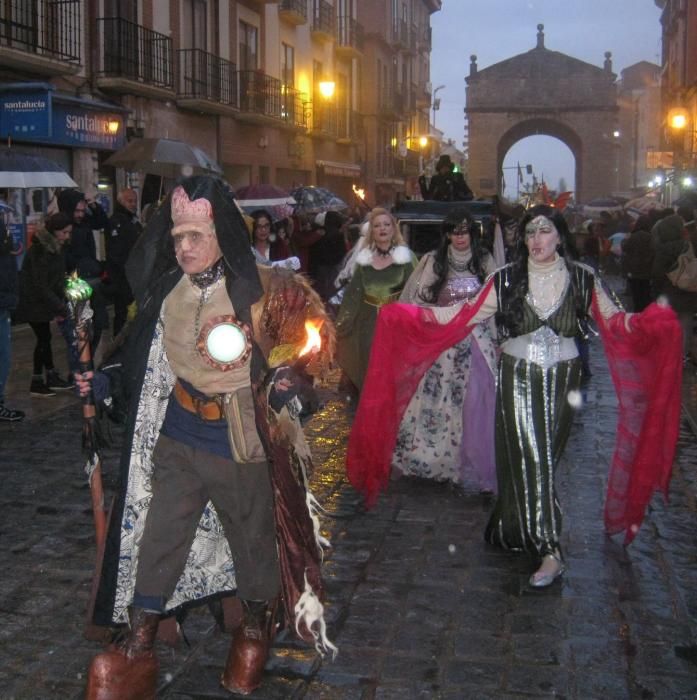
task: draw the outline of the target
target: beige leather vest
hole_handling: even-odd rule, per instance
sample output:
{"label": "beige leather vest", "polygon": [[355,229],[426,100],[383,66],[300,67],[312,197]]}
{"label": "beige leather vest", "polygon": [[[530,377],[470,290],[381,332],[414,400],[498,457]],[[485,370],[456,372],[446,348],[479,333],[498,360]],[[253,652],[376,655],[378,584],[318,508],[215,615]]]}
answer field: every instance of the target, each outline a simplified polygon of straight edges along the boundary
{"label": "beige leather vest", "polygon": [[[188,382],[199,391],[209,396],[231,393],[251,385],[250,376],[250,359],[241,367],[228,370],[224,372],[209,365],[199,353],[196,347],[197,335],[209,320],[217,316],[233,314],[234,310],[226,289],[224,278],[208,289],[202,290],[193,284],[185,274],[166,298],[163,306],[164,340],[168,360],[176,376]],[[202,294],[211,295],[203,303],[199,313],[199,307]]]}

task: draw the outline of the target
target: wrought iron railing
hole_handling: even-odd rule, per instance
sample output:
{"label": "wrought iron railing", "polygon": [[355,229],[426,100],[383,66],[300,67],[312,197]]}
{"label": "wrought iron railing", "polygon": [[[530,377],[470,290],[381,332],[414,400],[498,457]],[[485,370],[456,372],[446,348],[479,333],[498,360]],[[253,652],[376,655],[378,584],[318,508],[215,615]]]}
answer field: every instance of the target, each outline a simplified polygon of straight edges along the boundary
{"label": "wrought iron railing", "polygon": [[304,128],[306,123],[303,95],[296,90],[283,84],[279,79],[270,76],[259,70],[237,71],[237,82],[239,86],[239,108],[241,112],[249,113],[278,119],[293,127]]}
{"label": "wrought iron railing", "polygon": [[235,64],[217,56],[198,49],[183,49],[178,51],[179,59],[178,97],[186,99],[201,99],[234,107],[238,107],[237,73]]}
{"label": "wrought iron railing", "polygon": [[325,0],[314,0],[314,6],[312,30],[329,34],[334,34],[336,25],[334,7]]}
{"label": "wrought iron railing", "polygon": [[311,129],[312,133],[322,135],[333,138],[337,138],[338,132],[338,115],[336,107],[322,104],[318,102],[312,105],[312,125]]}
{"label": "wrought iron railing", "polygon": [[363,27],[355,20],[349,16],[339,16],[337,19],[337,44],[341,47],[349,47],[362,52],[364,43],[364,34]]}
{"label": "wrought iron railing", "polygon": [[297,13],[303,17],[307,18],[307,0],[281,0],[279,6],[279,10]]}
{"label": "wrought iron railing", "polygon": [[81,23],[80,0],[0,0],[0,45],[62,61],[73,63],[81,63]]}
{"label": "wrought iron railing", "polygon": [[116,77],[146,83],[155,87],[172,89],[174,85],[173,54],[172,39],[167,36],[120,18],[99,18],[97,22],[101,38],[101,61],[98,75],[102,77]]}

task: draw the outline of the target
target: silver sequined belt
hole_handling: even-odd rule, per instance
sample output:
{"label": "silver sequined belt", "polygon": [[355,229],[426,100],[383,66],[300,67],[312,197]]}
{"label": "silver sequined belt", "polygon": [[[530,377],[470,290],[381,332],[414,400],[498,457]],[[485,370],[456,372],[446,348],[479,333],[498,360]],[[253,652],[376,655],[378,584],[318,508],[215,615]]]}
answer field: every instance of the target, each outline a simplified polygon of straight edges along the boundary
{"label": "silver sequined belt", "polygon": [[520,359],[526,360],[543,368],[548,369],[559,362],[573,359],[578,357],[578,350],[573,338],[557,335],[549,326],[543,326],[536,331],[509,339],[502,344],[502,351],[507,354]]}

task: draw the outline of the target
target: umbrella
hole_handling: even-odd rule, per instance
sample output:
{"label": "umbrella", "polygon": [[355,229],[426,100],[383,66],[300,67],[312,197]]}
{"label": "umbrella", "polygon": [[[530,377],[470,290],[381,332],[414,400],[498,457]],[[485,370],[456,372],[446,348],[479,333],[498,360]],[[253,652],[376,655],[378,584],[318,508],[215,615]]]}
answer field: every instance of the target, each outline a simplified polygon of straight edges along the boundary
{"label": "umbrella", "polygon": [[49,159],[16,151],[10,148],[0,151],[0,187],[21,189],[34,188],[77,187],[77,183],[57,164]]}
{"label": "umbrella", "polygon": [[111,166],[123,168],[130,171],[137,171],[172,179],[197,174],[222,174],[222,168],[202,150],[185,142],[163,138],[145,138],[130,142],[128,145],[108,158],[104,163]]}
{"label": "umbrella", "polygon": [[654,209],[659,208],[662,206],[659,200],[655,197],[648,195],[629,200],[624,206],[626,212],[636,218]]}
{"label": "umbrella", "polygon": [[595,216],[604,211],[611,212],[621,212],[623,209],[621,202],[612,198],[597,198],[585,204],[582,210],[584,216]]}
{"label": "umbrella", "polygon": [[349,205],[343,200],[332,192],[324,188],[311,186],[304,186],[291,191],[291,194],[295,199],[297,203],[295,210],[295,214],[310,214],[331,211],[340,211],[348,209]]}
{"label": "umbrella", "polygon": [[293,213],[293,205],[297,202],[288,192],[279,187],[269,184],[247,185],[236,190],[235,195],[238,203],[247,214],[262,209],[267,211],[274,221],[290,217]]}
{"label": "umbrella", "polygon": [[16,213],[13,207],[10,206],[5,203],[0,201],[0,214],[11,213]]}

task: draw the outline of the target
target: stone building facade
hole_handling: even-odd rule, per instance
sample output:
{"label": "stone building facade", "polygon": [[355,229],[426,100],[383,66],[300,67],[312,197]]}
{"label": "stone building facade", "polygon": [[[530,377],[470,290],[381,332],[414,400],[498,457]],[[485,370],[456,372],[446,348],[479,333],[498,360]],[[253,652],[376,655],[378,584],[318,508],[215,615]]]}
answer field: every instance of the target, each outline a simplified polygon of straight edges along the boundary
{"label": "stone building facade", "polygon": [[[678,175],[691,175],[694,180],[697,175],[697,5],[689,0],[655,0],[655,4],[661,9],[662,49],[661,73],[662,131],[664,150],[674,154],[674,168]],[[679,128],[671,127],[671,115],[676,111],[684,115],[684,120]],[[682,187],[679,176],[677,184]]]}
{"label": "stone building facade", "polygon": [[[289,189],[306,183],[329,187],[349,202],[354,201],[353,185],[367,190],[369,203],[381,202],[406,189],[407,176],[414,174],[411,135],[428,131],[430,30],[429,15],[440,8],[441,0],[73,0],[61,2],[10,0],[0,3],[0,95],[32,87],[101,104],[103,109],[112,108],[120,119],[119,139],[93,147],[78,143],[66,149],[49,135],[33,139],[27,130],[14,134],[17,147],[51,155],[67,168],[82,188],[90,191],[100,185],[113,192],[125,184],[127,175],[103,165],[110,154],[127,141],[148,136],[181,139],[203,149],[219,163],[233,187],[254,183],[273,183]],[[144,188],[144,178],[128,173],[129,183]],[[380,189],[388,181],[392,188]]]}

